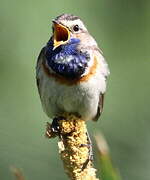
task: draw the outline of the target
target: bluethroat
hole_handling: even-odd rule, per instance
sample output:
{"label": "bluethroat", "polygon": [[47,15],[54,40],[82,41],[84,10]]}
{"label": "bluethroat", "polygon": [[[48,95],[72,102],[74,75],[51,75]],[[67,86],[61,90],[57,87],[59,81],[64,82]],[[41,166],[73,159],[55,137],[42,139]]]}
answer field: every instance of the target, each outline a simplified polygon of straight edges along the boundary
{"label": "bluethroat", "polygon": [[50,39],[47,43],[42,49],[39,55],[36,68],[36,73],[37,85],[39,93],[43,108],[48,117],[53,119],[63,112],[67,112],[77,114],[84,120],[92,120],[97,121],[102,112],[104,101],[104,96],[106,89],[106,81],[109,74],[108,66],[104,58],[102,53],[93,37],[89,33],[87,29],[80,18],[76,16],[68,14],[62,14],[54,19],[52,22],[52,35]]}

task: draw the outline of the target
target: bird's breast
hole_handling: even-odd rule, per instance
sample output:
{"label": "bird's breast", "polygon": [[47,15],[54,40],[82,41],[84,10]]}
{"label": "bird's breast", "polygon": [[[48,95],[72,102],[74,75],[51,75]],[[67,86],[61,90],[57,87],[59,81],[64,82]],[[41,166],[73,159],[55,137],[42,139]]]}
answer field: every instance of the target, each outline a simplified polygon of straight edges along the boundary
{"label": "bird's breast", "polygon": [[69,44],[58,47],[54,51],[51,47],[47,46],[46,50],[46,54],[45,54],[48,67],[52,69],[56,74],[60,74],[59,75],[69,79],[76,79],[82,76],[86,70],[87,67],[90,60],[90,56],[89,56],[88,52],[82,52],[77,49],[77,44]]}
{"label": "bird's breast", "polygon": [[88,81],[91,77],[95,75],[97,70],[99,66],[98,59],[97,61],[96,57],[94,57],[94,61],[92,66],[89,69],[88,73],[83,76],[79,78],[69,79],[64,76],[62,76],[56,73],[50,72],[48,68],[44,62],[43,62],[42,66],[44,71],[47,76],[47,77],[52,78],[56,81],[61,84],[66,84],[64,85],[70,86],[81,83],[82,82],[84,82]]}
{"label": "bird's breast", "polygon": [[46,70],[43,64],[43,68],[40,69],[41,72],[40,75],[41,84],[40,85],[41,99],[44,110],[48,115],[50,117],[52,117],[56,115],[61,112],[72,112],[77,113],[83,116],[84,119],[92,119],[95,115],[97,111],[97,109],[99,97],[100,92],[105,88],[105,81],[103,77],[100,73],[101,72],[93,70],[90,75],[85,76],[77,81],[73,80],[69,81],[63,77],[59,76],[55,74],[47,74]]}

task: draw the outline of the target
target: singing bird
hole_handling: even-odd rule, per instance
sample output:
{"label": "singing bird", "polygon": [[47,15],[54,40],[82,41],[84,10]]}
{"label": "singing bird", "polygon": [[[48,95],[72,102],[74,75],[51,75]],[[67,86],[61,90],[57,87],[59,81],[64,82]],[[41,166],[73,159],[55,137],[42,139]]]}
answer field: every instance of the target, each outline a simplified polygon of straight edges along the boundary
{"label": "singing bird", "polygon": [[104,96],[106,89],[106,81],[109,74],[109,69],[107,64],[104,58],[102,53],[93,37],[89,33],[86,27],[82,21],[78,16],[67,14],[62,14],[54,19],[52,22],[52,35],[50,39],[44,47],[43,47],[37,60],[36,73],[37,84],[40,97],[43,108],[48,117],[53,119],[57,117],[63,112],[67,112],[75,114],[80,116],[84,120],[92,120],[97,121],[103,109]]}

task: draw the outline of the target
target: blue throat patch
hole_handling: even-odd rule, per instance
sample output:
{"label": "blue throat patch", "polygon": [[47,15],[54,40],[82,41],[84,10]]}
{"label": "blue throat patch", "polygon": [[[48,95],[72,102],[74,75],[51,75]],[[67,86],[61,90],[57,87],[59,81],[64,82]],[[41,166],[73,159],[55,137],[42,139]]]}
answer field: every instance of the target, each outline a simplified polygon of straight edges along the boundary
{"label": "blue throat patch", "polygon": [[90,59],[89,55],[86,53],[81,52],[78,50],[77,49],[77,45],[79,44],[80,40],[72,37],[68,43],[64,45],[60,45],[60,46],[53,50],[53,42],[51,39],[47,44],[45,54],[48,66],[55,72],[58,73],[58,74],[70,79],[75,79],[81,77],[81,76],[85,71],[88,65],[88,62]]}

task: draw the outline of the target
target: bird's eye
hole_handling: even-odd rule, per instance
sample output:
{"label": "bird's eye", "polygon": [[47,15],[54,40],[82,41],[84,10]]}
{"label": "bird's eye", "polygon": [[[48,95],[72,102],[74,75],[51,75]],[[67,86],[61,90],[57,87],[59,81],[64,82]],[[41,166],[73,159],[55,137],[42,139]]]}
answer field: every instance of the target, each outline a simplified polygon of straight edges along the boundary
{"label": "bird's eye", "polygon": [[77,32],[78,30],[79,32],[79,27],[80,26],[77,25],[73,26],[73,30]]}

